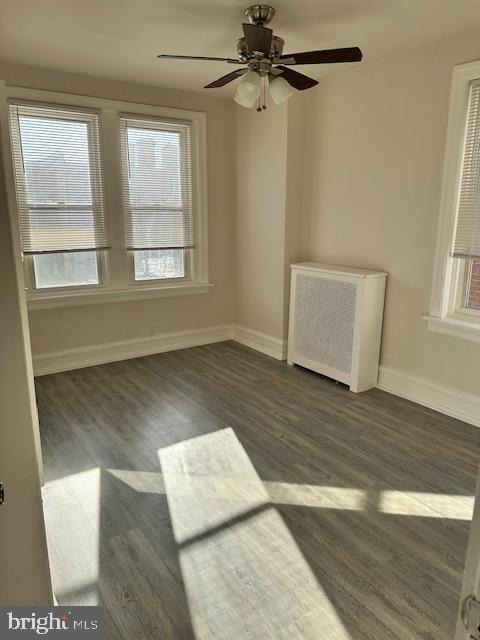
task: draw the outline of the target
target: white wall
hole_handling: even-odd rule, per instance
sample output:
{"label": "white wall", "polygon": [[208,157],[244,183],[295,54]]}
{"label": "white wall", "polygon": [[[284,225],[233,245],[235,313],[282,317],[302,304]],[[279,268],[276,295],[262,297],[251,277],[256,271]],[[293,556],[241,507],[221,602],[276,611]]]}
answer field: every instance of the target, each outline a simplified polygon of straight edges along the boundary
{"label": "white wall", "polygon": [[208,294],[55,309],[35,310],[29,313],[32,345],[34,355],[90,345],[127,340],[168,332],[233,323],[233,269],[234,177],[234,106],[231,100],[124,83],[0,64],[0,75],[9,85],[25,87],[202,111],[207,112],[207,138],[209,241],[210,280],[216,285]]}
{"label": "white wall", "polygon": [[389,272],[381,360],[382,364],[471,394],[480,394],[480,345],[457,338],[429,332],[421,315],[428,312],[438,217],[452,71],[454,65],[480,58],[480,33],[476,32],[446,41],[377,63],[362,65],[355,70],[322,81],[319,88],[310,92],[308,132],[305,161],[308,172],[306,176],[302,241],[302,257],[335,263],[385,269]]}

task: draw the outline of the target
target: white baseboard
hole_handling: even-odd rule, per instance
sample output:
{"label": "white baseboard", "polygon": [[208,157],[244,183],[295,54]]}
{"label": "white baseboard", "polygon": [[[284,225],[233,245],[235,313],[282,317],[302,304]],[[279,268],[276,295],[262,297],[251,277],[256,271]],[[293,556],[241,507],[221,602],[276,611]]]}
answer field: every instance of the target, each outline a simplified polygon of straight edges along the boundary
{"label": "white baseboard", "polygon": [[166,333],[149,337],[137,338],[125,341],[105,343],[98,345],[92,345],[60,351],[34,355],[33,360],[34,374],[38,376],[128,359],[179,349],[233,339],[233,329],[231,325],[218,325],[204,328]]}
{"label": "white baseboard", "polygon": [[284,360],[286,356],[286,342],[259,332],[243,327],[228,325],[219,325],[204,328],[167,333],[117,342],[112,342],[34,355],[33,359],[34,375],[38,376],[81,368],[169,351],[233,339],[238,342],[279,360]]}
{"label": "white baseboard", "polygon": [[287,351],[287,341],[276,338],[268,335],[236,324],[233,328],[233,339],[237,342],[265,354],[278,360],[285,360]]}
{"label": "white baseboard", "polygon": [[438,384],[424,378],[414,376],[387,366],[381,366],[379,371],[378,388],[435,410],[439,412],[471,424],[480,427],[480,397]]}
{"label": "white baseboard", "polygon": [[[91,366],[211,343],[233,340],[278,360],[285,360],[288,342],[238,325],[217,325],[209,327],[161,334],[154,336],[88,346],[48,353],[38,354],[33,357],[34,374],[38,376]],[[480,397],[438,384],[424,378],[414,376],[388,366],[380,366],[377,387],[383,390],[474,425],[480,427]]]}

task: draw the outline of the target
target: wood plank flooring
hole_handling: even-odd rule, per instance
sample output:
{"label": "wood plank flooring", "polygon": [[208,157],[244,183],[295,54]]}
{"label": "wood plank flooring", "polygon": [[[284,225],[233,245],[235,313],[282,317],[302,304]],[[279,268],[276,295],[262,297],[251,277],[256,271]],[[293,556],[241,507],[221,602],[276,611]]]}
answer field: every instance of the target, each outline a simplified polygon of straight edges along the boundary
{"label": "wood plank flooring", "polygon": [[466,548],[480,447],[480,430],[378,390],[356,395],[329,380],[298,367],[292,368],[230,341],[38,378],[36,382],[45,468],[44,504],[55,593],[60,604],[104,604],[108,639],[215,640],[322,639],[335,640],[452,639]]}

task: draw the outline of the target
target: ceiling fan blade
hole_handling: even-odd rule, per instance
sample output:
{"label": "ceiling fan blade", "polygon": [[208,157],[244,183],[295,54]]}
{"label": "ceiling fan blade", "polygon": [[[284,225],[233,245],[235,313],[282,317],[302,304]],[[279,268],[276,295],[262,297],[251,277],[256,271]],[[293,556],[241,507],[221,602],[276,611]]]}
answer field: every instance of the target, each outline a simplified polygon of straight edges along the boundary
{"label": "ceiling fan blade", "polygon": [[277,60],[287,65],[304,64],[346,63],[347,62],[354,62],[362,60],[363,55],[361,50],[357,47],[351,47],[347,48],[343,48],[296,53],[283,55]]}
{"label": "ceiling fan blade", "polygon": [[216,88],[221,87],[225,85],[239,77],[245,74],[249,70],[245,68],[246,69],[238,69],[226,75],[221,77],[209,84],[203,88]]}
{"label": "ceiling fan blade", "polygon": [[273,33],[271,29],[258,25],[244,23],[242,26],[248,51],[252,54],[258,52],[268,55],[270,52]]}
{"label": "ceiling fan blade", "polygon": [[278,66],[274,68],[274,72],[281,71],[281,74],[274,73],[274,75],[279,75],[285,79],[291,86],[298,90],[303,90],[311,88],[319,83],[318,81],[298,72],[287,67],[282,66]]}
{"label": "ceiling fan blade", "polygon": [[220,61],[235,64],[244,64],[243,62],[237,59],[223,58],[218,57],[202,56],[194,56],[178,55],[164,54],[160,54],[156,57],[165,59],[186,60],[216,61]]}

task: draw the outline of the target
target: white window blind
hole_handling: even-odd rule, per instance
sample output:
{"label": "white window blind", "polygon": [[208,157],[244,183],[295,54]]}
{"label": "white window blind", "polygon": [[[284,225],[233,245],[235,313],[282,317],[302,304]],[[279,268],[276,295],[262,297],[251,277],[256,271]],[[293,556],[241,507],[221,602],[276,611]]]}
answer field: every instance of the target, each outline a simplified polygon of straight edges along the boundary
{"label": "white window blind", "polygon": [[90,111],[81,111],[66,107],[29,103],[10,103],[9,108],[17,200],[23,252],[31,254],[108,249],[107,231],[105,220],[100,152],[98,115]]}
{"label": "white window blind", "polygon": [[193,208],[191,123],[186,121],[155,118],[123,114],[120,119],[126,242],[127,250],[162,249],[185,249],[194,247],[194,208]]}
{"label": "white window blind", "polygon": [[480,80],[476,80],[471,83],[467,120],[463,161],[456,227],[452,256],[459,258],[480,258]]}

